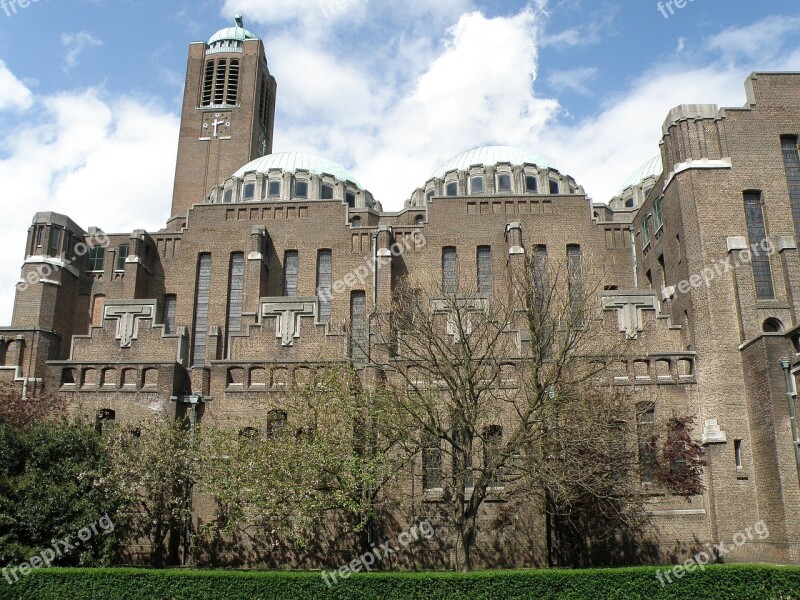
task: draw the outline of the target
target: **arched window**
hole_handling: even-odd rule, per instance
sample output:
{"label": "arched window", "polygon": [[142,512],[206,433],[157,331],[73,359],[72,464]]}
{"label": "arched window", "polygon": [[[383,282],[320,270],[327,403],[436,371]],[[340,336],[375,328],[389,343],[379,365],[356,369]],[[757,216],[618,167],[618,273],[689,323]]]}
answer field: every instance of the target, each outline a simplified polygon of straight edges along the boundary
{"label": "arched window", "polygon": [[415,217],[415,225],[418,226],[423,226],[424,224],[424,217],[421,215],[419,215]]}
{"label": "arched window", "polygon": [[633,197],[630,197],[625,200],[625,207],[628,208],[633,208],[635,205],[635,201]]}
{"label": "arched window", "polygon": [[763,324],[763,332],[768,333],[781,333],[783,330],[783,323],[779,319],[775,318],[768,318]]}
{"label": "arched window", "polygon": [[355,217],[351,220],[351,224],[352,228],[360,228],[362,225],[362,221],[360,217]]}

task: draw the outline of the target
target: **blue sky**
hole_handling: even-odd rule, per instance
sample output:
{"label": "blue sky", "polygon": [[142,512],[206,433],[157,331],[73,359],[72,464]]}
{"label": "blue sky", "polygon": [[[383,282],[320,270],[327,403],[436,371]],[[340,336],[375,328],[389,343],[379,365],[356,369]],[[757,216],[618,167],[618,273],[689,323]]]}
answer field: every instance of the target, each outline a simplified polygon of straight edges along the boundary
{"label": "blue sky", "polygon": [[14,285],[21,264],[25,231],[37,209],[66,213],[84,227],[96,225],[109,232],[162,228],[169,209],[180,103],[188,42],[206,39],[242,11],[248,28],[265,40],[270,67],[278,81],[275,150],[307,150],[326,156],[348,167],[388,209],[397,209],[440,163],[464,149],[489,142],[528,147],[576,178],[595,201],[607,201],[636,167],[657,153],[661,125],[669,108],[680,103],[744,104],[743,80],[752,70],[800,70],[800,12],[797,1],[688,0],[666,19],[652,0],[549,0],[486,2],[467,0],[416,0],[410,3],[363,0],[40,0],[14,12],[8,1],[0,6],[0,173],[6,230],[0,241],[0,323],[10,322]]}

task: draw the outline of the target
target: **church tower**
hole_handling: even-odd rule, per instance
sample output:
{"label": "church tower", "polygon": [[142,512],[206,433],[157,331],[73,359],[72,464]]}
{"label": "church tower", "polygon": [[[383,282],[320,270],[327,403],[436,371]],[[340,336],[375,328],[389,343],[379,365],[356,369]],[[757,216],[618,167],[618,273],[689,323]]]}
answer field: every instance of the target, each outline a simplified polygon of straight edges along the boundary
{"label": "church tower", "polygon": [[235,26],[219,30],[207,43],[199,42],[190,45],[181,122],[179,144],[170,223],[170,229],[181,228],[190,207],[202,201],[212,189],[248,162],[272,152],[276,90],[277,84],[269,71],[263,42],[244,28],[242,16],[237,14]]}

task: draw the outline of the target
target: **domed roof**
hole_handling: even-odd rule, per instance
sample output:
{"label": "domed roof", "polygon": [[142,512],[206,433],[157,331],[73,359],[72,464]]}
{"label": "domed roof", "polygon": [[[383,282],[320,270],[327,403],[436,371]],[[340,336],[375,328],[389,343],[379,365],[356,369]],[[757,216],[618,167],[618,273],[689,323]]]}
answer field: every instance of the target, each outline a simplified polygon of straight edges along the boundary
{"label": "domed roof", "polygon": [[634,171],[628,178],[618,193],[621,194],[627,189],[631,187],[636,186],[646,179],[652,176],[658,178],[662,174],[663,170],[661,155],[658,154],[646,162]]}
{"label": "domed roof", "polygon": [[317,175],[328,174],[341,181],[350,181],[361,189],[365,188],[345,169],[341,165],[319,156],[307,153],[297,152],[282,152],[261,157],[252,161],[238,170],[233,177],[242,178],[248,173],[267,173],[274,168],[287,172],[295,172],[299,170],[305,170]]}
{"label": "domed roof", "polygon": [[256,36],[248,30],[244,28],[242,15],[237,15],[235,19],[236,23],[236,27],[228,27],[220,30],[211,37],[208,43],[210,46],[220,42],[229,41],[242,42],[248,39],[256,39]]}
{"label": "domed roof", "polygon": [[440,178],[446,173],[453,170],[466,171],[473,165],[480,164],[487,166],[495,165],[501,163],[509,163],[513,165],[532,164],[545,168],[551,168],[550,161],[527,150],[509,146],[482,146],[464,152],[450,159],[433,172],[433,177]]}

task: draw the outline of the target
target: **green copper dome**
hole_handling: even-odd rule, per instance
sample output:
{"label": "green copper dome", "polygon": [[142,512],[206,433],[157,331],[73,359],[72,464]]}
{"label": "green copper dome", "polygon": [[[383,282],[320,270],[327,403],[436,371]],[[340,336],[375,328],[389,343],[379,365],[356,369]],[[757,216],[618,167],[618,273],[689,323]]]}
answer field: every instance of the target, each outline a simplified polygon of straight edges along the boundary
{"label": "green copper dome", "polygon": [[242,15],[237,15],[235,19],[236,23],[236,27],[229,27],[221,29],[211,37],[208,43],[210,46],[227,41],[241,43],[248,39],[256,39],[256,36],[248,30],[244,28]]}
{"label": "green copper dome", "polygon": [[440,178],[446,173],[453,170],[466,171],[473,165],[480,164],[486,166],[491,166],[502,163],[508,163],[514,165],[533,164],[541,168],[548,168],[552,166],[547,160],[527,150],[509,146],[482,146],[464,152],[450,159],[433,172],[433,177]]}
{"label": "green copper dome", "polygon": [[317,175],[328,174],[341,181],[348,181],[363,189],[359,182],[345,169],[337,163],[316,155],[299,152],[282,152],[261,157],[252,161],[238,170],[233,176],[242,179],[245,174],[254,172],[265,174],[274,169],[294,173],[301,169]]}

